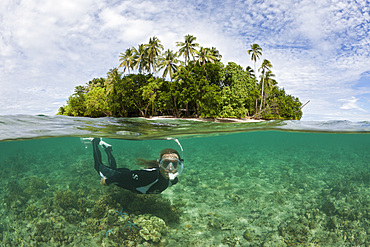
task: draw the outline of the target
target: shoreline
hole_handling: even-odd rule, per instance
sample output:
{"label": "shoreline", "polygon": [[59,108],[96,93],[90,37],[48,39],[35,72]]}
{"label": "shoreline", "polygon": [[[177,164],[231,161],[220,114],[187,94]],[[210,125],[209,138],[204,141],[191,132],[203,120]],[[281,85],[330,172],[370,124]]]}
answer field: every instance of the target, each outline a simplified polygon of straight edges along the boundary
{"label": "shoreline", "polygon": [[155,117],[150,117],[148,118],[144,117],[140,117],[138,118],[149,120],[165,120],[163,119],[170,120],[187,120],[191,121],[208,122],[227,123],[248,123],[263,122],[268,120],[255,119],[251,118],[244,118],[240,119],[234,118],[179,118],[172,116],[153,116]]}

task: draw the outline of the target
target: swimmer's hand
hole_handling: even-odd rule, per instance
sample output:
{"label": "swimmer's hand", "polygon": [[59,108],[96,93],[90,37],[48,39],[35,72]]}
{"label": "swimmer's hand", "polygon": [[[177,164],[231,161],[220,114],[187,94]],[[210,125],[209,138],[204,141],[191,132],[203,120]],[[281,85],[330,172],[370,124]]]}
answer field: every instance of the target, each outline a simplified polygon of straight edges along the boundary
{"label": "swimmer's hand", "polygon": [[102,177],[100,181],[100,184],[104,186],[107,186],[106,182],[106,178],[104,177]]}

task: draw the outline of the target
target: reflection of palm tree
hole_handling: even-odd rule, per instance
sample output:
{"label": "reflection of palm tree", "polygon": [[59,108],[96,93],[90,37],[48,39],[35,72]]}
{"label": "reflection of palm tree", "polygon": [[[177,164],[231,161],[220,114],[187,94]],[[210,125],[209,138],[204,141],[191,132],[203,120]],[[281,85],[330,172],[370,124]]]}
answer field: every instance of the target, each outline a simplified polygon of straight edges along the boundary
{"label": "reflection of palm tree", "polygon": [[128,48],[125,52],[120,54],[120,60],[118,60],[122,63],[118,66],[121,67],[123,67],[123,72],[125,72],[127,68],[129,74],[131,68],[132,69],[133,69],[135,64],[135,48]]}
{"label": "reflection of palm tree", "polygon": [[148,68],[148,63],[146,51],[145,46],[144,44],[140,44],[138,47],[138,49],[134,48],[135,58],[135,69],[138,69],[139,73],[143,73],[142,72],[147,70]]}
{"label": "reflection of palm tree", "polygon": [[153,71],[154,74],[156,71],[157,60],[161,53],[161,50],[163,50],[163,46],[160,42],[160,41],[157,37],[153,37],[149,39],[149,44],[146,45],[146,53],[148,57],[149,67],[150,70],[150,66],[152,67]]}
{"label": "reflection of palm tree", "polygon": [[252,46],[251,44],[251,49],[247,51],[250,56],[251,54],[251,60],[254,61],[254,70],[256,74],[256,64],[257,58],[258,60],[261,55],[262,57],[262,48],[257,44],[253,44]]}
{"label": "reflection of palm tree", "polygon": [[168,49],[164,54],[164,56],[160,58],[159,70],[160,69],[164,69],[163,76],[163,78],[167,76],[168,73],[169,75],[172,83],[173,75],[177,70],[177,65],[178,61],[177,57],[177,53],[174,53],[172,50]]}
{"label": "reflection of palm tree", "polygon": [[112,69],[111,68],[107,74],[107,79],[105,81],[105,85],[107,94],[111,93],[113,91],[114,87],[114,85],[120,82],[121,78],[121,74],[116,67]]}
{"label": "reflection of palm tree", "polygon": [[263,71],[262,72],[262,89],[261,96],[260,113],[262,109],[263,100],[264,88],[264,84],[265,76],[268,71],[271,71],[272,65],[270,61],[266,59],[265,58],[259,70]]}
{"label": "reflection of palm tree", "polygon": [[190,56],[195,60],[194,55],[196,52],[196,47],[200,47],[198,43],[195,43],[196,39],[197,38],[192,35],[189,35],[189,34],[185,36],[185,42],[177,42],[177,46],[180,47],[179,52],[179,56],[181,56],[183,55],[185,59],[185,65],[187,65],[189,60],[190,60]]}

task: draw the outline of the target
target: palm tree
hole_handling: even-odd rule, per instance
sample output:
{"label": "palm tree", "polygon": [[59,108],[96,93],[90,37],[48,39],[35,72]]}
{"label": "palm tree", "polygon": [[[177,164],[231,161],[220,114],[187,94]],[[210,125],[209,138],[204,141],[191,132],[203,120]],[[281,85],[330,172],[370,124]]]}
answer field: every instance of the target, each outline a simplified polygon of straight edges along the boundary
{"label": "palm tree", "polygon": [[250,77],[251,78],[255,78],[255,71],[249,66],[246,67],[246,72],[248,72]]}
{"label": "palm tree", "polygon": [[132,69],[133,69],[136,62],[135,59],[135,49],[134,47],[132,48],[128,48],[125,52],[120,54],[120,60],[118,60],[122,63],[118,66],[124,68],[123,71],[124,72],[125,72],[127,68],[129,74],[131,68]]}
{"label": "palm tree", "polygon": [[171,81],[172,83],[173,75],[177,70],[177,64],[178,62],[177,55],[176,51],[175,54],[172,50],[168,49],[164,54],[164,56],[162,57],[160,57],[159,69],[164,69],[163,76],[164,79],[168,73]]}
{"label": "palm tree", "polygon": [[256,64],[257,58],[258,60],[261,55],[262,57],[262,48],[257,44],[252,44],[251,47],[251,49],[247,51],[250,56],[251,54],[251,60],[254,61],[254,70],[256,73]]}
{"label": "palm tree", "polygon": [[208,62],[215,63],[216,60],[218,60],[218,58],[212,54],[214,54],[214,51],[213,51],[209,48],[200,47],[199,51],[196,51],[197,55],[196,54],[197,62],[200,65],[205,65],[207,61]]}
{"label": "palm tree", "polygon": [[276,80],[272,77],[275,77],[275,73],[274,75],[271,71],[267,71],[265,74],[265,89],[266,87],[264,98],[265,96],[265,106],[268,98],[269,98],[269,94],[272,92],[273,92],[274,87],[278,84]]}
{"label": "palm tree", "polygon": [[108,94],[112,92],[114,88],[114,85],[120,82],[121,78],[121,74],[116,67],[112,69],[111,68],[107,74],[107,79],[105,81],[106,93]]}
{"label": "palm tree", "polygon": [[263,102],[264,86],[264,84],[265,74],[270,71],[271,72],[272,65],[270,61],[266,59],[265,58],[259,70],[263,71],[262,72],[262,86],[261,99],[260,110],[259,110],[261,113]]}
{"label": "palm tree", "polygon": [[185,59],[185,65],[187,65],[189,60],[190,60],[190,56],[195,60],[194,55],[196,52],[196,47],[200,47],[198,43],[195,43],[196,39],[197,38],[192,35],[189,34],[185,36],[185,42],[176,42],[176,44],[179,48],[180,46],[179,52],[179,56],[181,56],[183,55]]}
{"label": "palm tree", "polygon": [[149,66],[149,70],[151,65],[154,74],[156,71],[157,60],[161,53],[162,52],[160,51],[164,49],[162,44],[161,44],[159,39],[157,37],[153,37],[149,39],[149,43],[146,46],[146,51],[148,58]]}
{"label": "palm tree", "polygon": [[174,76],[174,79],[180,83],[178,84],[182,84],[184,82],[183,78],[190,77],[195,64],[194,63],[190,63],[189,66],[179,66],[177,71]]}
{"label": "palm tree", "polygon": [[135,60],[134,68],[137,69],[138,69],[139,73],[141,73],[144,71],[148,70],[148,62],[146,50],[146,45],[142,44],[141,43],[138,47],[138,49],[134,48],[133,48],[135,56],[134,60]]}
{"label": "palm tree", "polygon": [[85,92],[87,93],[93,89],[91,88],[98,87],[102,87],[100,88],[104,87],[105,81],[105,79],[103,78],[95,78],[93,79],[87,83],[87,86],[85,88]]}
{"label": "palm tree", "polygon": [[219,52],[215,47],[212,47],[210,50],[211,55],[215,57],[217,61],[220,61],[222,57],[222,56]]}
{"label": "palm tree", "polygon": [[278,84],[276,80],[274,79],[275,75],[276,74],[273,74],[270,70],[266,72],[265,77],[266,84],[269,88],[273,88],[274,87]]}

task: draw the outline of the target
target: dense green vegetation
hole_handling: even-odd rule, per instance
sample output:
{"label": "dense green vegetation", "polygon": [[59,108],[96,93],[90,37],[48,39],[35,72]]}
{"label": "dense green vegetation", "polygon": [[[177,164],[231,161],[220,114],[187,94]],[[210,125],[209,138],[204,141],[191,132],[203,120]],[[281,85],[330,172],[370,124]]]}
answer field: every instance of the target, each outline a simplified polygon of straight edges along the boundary
{"label": "dense green vegetation", "polygon": [[[256,44],[251,45],[251,49],[247,51],[254,63],[254,70],[249,66],[245,69],[232,61],[225,65],[221,62],[221,56],[216,48],[209,48],[199,47],[194,36],[187,35],[184,42],[177,42],[178,51],[167,50],[162,54],[164,49],[160,41],[155,37],[149,39],[149,44],[140,44],[137,48],[133,47],[120,54],[120,64],[118,68],[114,68],[109,71],[106,78],[94,78],[84,86],[77,86],[73,95],[68,98],[67,105],[60,107],[58,114],[62,115],[77,116],[102,117],[108,116],[119,117],[145,117],[163,115],[172,115],[178,117],[201,117],[242,118],[247,117],[269,119],[300,119],[302,115],[301,109],[302,105],[298,98],[287,94],[283,88],[279,88],[271,70],[273,66],[266,58],[259,69],[261,75],[257,78],[255,73],[257,60],[262,56],[262,49]],[[162,76],[158,76],[159,72],[163,72]],[[179,61],[182,56],[185,61]]]}

